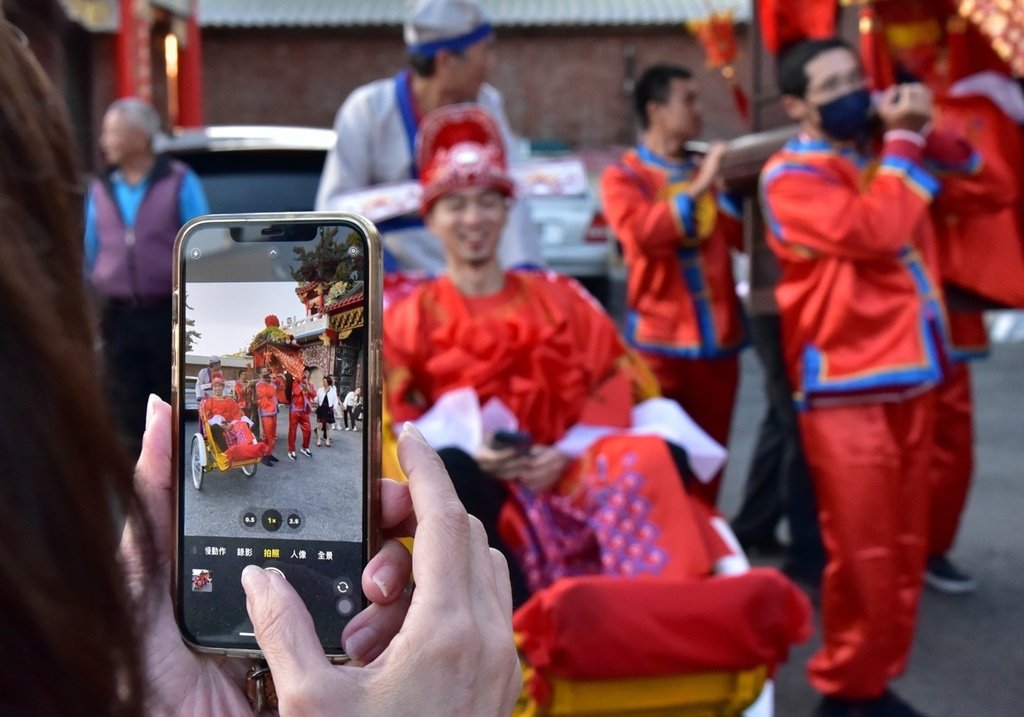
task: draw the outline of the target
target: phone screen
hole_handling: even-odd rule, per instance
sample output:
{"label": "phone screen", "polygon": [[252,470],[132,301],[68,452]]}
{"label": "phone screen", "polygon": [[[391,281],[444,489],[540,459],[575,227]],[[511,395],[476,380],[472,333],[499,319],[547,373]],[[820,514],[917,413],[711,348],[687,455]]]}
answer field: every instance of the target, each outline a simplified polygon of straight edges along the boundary
{"label": "phone screen", "polygon": [[188,225],[179,237],[175,339],[178,493],[177,613],[186,640],[207,649],[252,653],[257,647],[239,579],[248,564],[279,570],[304,600],[327,655],[342,655],[341,629],[366,604],[359,583],[372,546],[378,423],[373,405],[377,387],[378,309],[379,245],[358,221],[287,217],[212,218]]}

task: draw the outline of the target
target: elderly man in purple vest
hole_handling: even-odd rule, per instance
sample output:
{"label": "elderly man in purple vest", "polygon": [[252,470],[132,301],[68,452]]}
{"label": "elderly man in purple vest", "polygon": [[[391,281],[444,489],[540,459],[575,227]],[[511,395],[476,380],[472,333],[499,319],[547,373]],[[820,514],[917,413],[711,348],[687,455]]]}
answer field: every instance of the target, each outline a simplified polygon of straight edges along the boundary
{"label": "elderly man in purple vest", "polygon": [[87,272],[101,304],[101,326],[114,410],[130,448],[139,446],[144,427],[146,402],[150,392],[169,399],[171,356],[172,249],[177,232],[186,221],[210,211],[198,177],[182,163],[154,154],[153,139],[160,131],[160,118],[152,106],[136,97],[116,100],[104,115],[99,145],[111,168],[91,183],[86,206],[85,251]]}

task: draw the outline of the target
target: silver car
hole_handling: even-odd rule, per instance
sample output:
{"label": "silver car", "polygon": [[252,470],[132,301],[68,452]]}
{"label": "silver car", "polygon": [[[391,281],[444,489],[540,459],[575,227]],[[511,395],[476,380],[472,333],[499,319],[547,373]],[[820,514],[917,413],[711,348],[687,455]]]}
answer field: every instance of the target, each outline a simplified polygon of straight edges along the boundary
{"label": "silver car", "polygon": [[[212,213],[236,213],[296,211],[312,211],[326,152],[335,144],[336,133],[331,129],[279,126],[210,126],[205,128],[189,129],[158,139],[157,150],[188,163],[202,180]],[[603,302],[607,300],[609,267],[614,258],[613,242],[604,221],[596,188],[598,173],[588,166],[588,189],[572,195],[529,196],[527,200],[541,240],[544,262],[552,269],[578,278]]]}

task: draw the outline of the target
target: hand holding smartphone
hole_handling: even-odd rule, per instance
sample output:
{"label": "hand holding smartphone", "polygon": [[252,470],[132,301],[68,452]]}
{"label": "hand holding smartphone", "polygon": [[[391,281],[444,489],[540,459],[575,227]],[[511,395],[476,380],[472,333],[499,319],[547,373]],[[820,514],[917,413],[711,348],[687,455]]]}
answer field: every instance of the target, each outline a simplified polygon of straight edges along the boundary
{"label": "hand holding smartphone", "polygon": [[[240,580],[242,569],[251,564],[279,571],[305,602],[326,655],[335,660],[345,659],[340,637],[345,626],[367,603],[359,584],[362,572],[379,543],[380,390],[379,369],[381,286],[380,238],[372,224],[355,215],[343,214],[215,215],[192,221],[181,230],[176,246],[173,415],[175,473],[177,480],[176,620],[187,642],[198,650],[253,657],[260,656]],[[365,398],[364,431],[335,435],[330,447],[315,447],[317,389],[332,387],[341,395],[358,387]],[[193,411],[189,401],[198,373],[213,355],[221,358]],[[245,371],[258,379],[242,401],[225,389]]]}
{"label": "hand holding smartphone", "polygon": [[525,455],[529,453],[533,445],[532,435],[526,431],[499,430],[494,433],[490,442],[492,448],[499,449],[514,448],[518,455]]}

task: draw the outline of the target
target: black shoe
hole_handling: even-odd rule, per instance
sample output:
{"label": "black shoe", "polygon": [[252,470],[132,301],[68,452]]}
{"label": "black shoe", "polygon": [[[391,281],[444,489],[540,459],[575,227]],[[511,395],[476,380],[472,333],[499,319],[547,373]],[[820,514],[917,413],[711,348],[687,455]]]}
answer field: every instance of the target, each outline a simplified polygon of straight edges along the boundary
{"label": "black shoe", "polygon": [[881,707],[881,698],[867,699],[847,699],[838,697],[826,696],[822,699],[812,717],[883,717],[883,712],[879,711]]}
{"label": "black shoe", "polygon": [[275,463],[279,462],[279,459],[275,456],[271,454],[268,454],[267,458],[273,463]]}
{"label": "black shoe", "polygon": [[274,463],[269,456],[267,457],[262,458],[261,462],[266,466],[270,467],[274,467]]}
{"label": "black shoe", "polygon": [[868,699],[849,699],[828,696],[823,697],[812,717],[926,717],[922,713],[918,712],[891,691],[887,690],[880,697]]}
{"label": "black shoe", "polygon": [[303,455],[308,457],[312,457],[312,453],[306,448],[301,448],[300,451]]}
{"label": "black shoe", "polygon": [[944,555],[935,555],[928,558],[924,579],[926,585],[935,590],[947,594],[966,594],[974,592],[977,588],[977,582],[969,575],[960,570]]}
{"label": "black shoe", "polygon": [[886,690],[881,699],[884,711],[880,713],[886,717],[925,717],[924,714],[916,710],[894,693],[892,691]]}

